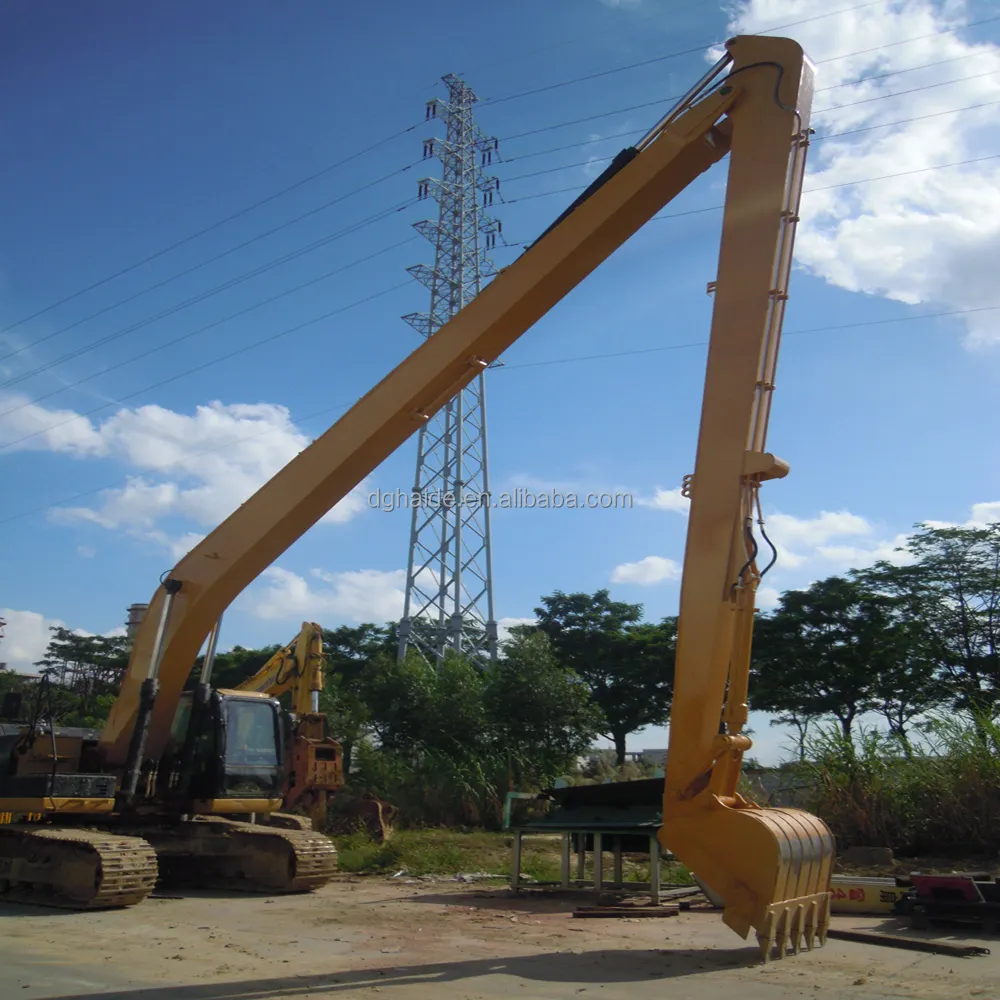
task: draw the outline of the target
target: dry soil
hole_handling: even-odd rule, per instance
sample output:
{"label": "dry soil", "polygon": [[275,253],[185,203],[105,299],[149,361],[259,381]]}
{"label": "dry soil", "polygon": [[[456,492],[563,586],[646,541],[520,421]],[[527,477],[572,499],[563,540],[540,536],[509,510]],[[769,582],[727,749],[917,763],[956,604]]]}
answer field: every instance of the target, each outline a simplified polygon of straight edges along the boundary
{"label": "dry soil", "polygon": [[[0,1000],[101,996],[118,1000],[249,1000],[384,997],[388,1000],[496,1000],[511,996],[525,1000],[644,1000],[650,998],[729,1000],[783,1000],[787,997],[876,997],[1000,999],[1000,941],[988,957],[952,958],[832,940],[823,948],[762,966],[752,939],[744,943],[723,925],[718,911],[698,908],[671,918],[573,919],[572,908],[587,900],[553,896],[537,890],[514,897],[510,891],[444,881],[343,877],[316,893],[291,898],[202,893],[151,899],[129,910],[83,914],[17,906],[0,906]],[[879,918],[837,918],[836,926],[899,930],[902,925]],[[989,944],[990,940],[934,934],[938,937]]]}

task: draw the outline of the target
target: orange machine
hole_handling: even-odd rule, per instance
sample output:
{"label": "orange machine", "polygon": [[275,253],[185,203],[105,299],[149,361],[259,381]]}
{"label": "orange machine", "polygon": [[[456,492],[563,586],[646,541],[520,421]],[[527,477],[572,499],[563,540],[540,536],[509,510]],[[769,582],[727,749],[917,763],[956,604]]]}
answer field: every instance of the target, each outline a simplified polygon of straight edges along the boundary
{"label": "orange machine", "polygon": [[[303,622],[300,632],[292,642],[278,650],[254,676],[237,686],[237,690],[259,692],[275,697],[291,692],[292,727],[287,743],[287,774],[284,792],[284,809],[303,808],[310,817],[314,828],[321,829],[326,825],[328,794],[342,789],[344,782],[342,747],[326,733],[326,716],[319,711],[319,694],[323,689],[325,659],[322,646],[322,627],[315,623]],[[271,819],[279,823],[287,821],[282,814],[271,814]]]}
{"label": "orange machine", "polygon": [[[661,841],[723,902],[725,923],[744,938],[755,929],[764,957],[826,939],[834,840],[823,822],[800,810],[762,808],[736,793],[744,753],[752,746],[746,734],[748,669],[756,588],[761,578],[752,528],[762,484],[787,475],[788,465],[766,451],[766,435],[808,143],[814,69],[797,42],[783,37],[743,36],[728,40],[723,57],[637,144],[622,151],[600,177],[515,261],[177,563],[164,577],[136,634],[127,675],[103,732],[67,765],[77,796],[40,794],[46,781],[25,774],[23,805],[11,806],[4,797],[17,797],[16,753],[0,782],[0,811],[43,810],[51,826],[22,828],[16,850],[40,849],[44,836],[65,840],[72,818],[112,826],[143,808],[158,852],[169,850],[177,833],[165,822],[165,764],[173,732],[180,740],[179,775],[203,779],[204,794],[176,794],[189,812],[233,811],[237,795],[272,812],[273,765],[282,750],[263,735],[271,708],[250,692],[218,693],[205,702],[206,740],[226,737],[231,714],[261,723],[253,754],[221,759],[228,771],[184,770],[202,746],[199,730],[174,725],[182,689],[203,644],[228,606],[255,578],[672,199],[728,154],[729,169],[699,436],[693,476],[687,483],[691,502],[682,586]],[[57,859],[37,876],[55,880],[70,872]],[[140,851],[145,841],[137,837],[120,852]],[[0,826],[0,852],[11,844]]]}

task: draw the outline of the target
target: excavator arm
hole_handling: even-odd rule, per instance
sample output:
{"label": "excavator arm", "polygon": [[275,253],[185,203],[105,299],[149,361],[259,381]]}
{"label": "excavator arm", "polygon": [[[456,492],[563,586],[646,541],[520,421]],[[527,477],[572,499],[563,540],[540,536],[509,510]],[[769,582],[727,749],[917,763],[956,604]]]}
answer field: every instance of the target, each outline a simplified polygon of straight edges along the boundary
{"label": "excavator arm", "polygon": [[450,400],[672,199],[728,153],[730,161],[704,401],[691,496],[664,807],[663,842],[724,900],[726,922],[743,937],[755,926],[763,949],[824,936],[833,841],[822,822],[801,812],[757,809],[734,792],[742,755],[751,743],[739,732],[746,716],[746,681],[756,580],[755,548],[748,527],[760,482],[788,471],[763,449],[808,136],[814,71],[799,45],[790,39],[743,35],[726,43],[724,57],[640,142],[619,154],[607,171],[519,258],[181,560],[164,578],[135,637],[129,669],[100,741],[107,762],[135,780],[141,758],[159,758],[185,678],[213,624],[244,588]]}
{"label": "excavator arm", "polygon": [[323,676],[322,627],[314,623],[303,622],[300,632],[292,642],[276,651],[257,673],[237,686],[236,690],[265,693],[273,697],[279,697],[289,691],[293,691],[291,711],[299,716],[319,712],[318,695],[323,689]]}

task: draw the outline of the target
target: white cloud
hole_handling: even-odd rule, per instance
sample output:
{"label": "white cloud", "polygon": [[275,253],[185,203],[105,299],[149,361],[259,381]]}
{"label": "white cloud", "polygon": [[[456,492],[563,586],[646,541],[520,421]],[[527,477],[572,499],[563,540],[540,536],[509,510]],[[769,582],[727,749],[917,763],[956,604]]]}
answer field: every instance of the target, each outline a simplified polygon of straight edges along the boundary
{"label": "white cloud", "polygon": [[[924,169],[994,154],[1000,131],[1000,45],[967,41],[948,31],[969,21],[964,0],[937,4],[928,0],[885,0],[797,25],[793,35],[819,66],[813,124],[818,134],[810,152],[806,189],[821,189],[804,194],[795,254],[801,265],[836,286],[911,304],[966,310],[998,305],[994,262],[1000,258],[1000,162],[995,159],[954,168]],[[739,0],[726,34],[753,33],[828,12],[824,0]],[[966,315],[966,347],[1000,343],[1000,311]],[[903,173],[907,175],[870,183],[833,188],[857,180]],[[826,140],[824,136],[862,129],[867,130]]]}
{"label": "white cloud", "polygon": [[755,600],[756,607],[764,611],[767,611],[777,607],[780,599],[780,591],[776,588],[765,585],[760,585],[756,591]]}
{"label": "white cloud", "polygon": [[366,570],[331,573],[314,568],[310,575],[319,583],[313,584],[303,576],[279,567],[271,567],[262,574],[266,586],[252,589],[241,602],[246,610],[264,620],[334,620],[357,623],[398,620],[403,614],[405,570],[384,571]]}
{"label": "white cloud", "polygon": [[982,528],[990,524],[1000,522],[1000,501],[979,503],[972,505],[970,518],[963,523],[943,521],[925,521],[929,528],[949,528],[953,527]]}
{"label": "white cloud", "polygon": [[[589,180],[593,180],[603,172],[607,165],[607,156],[598,156],[593,154],[588,157],[587,161],[581,168]],[[604,137],[598,133],[589,133],[588,140],[593,143],[601,140]]]}
{"label": "white cloud", "polygon": [[498,641],[502,644],[510,639],[510,629],[517,626],[524,625],[533,625],[537,624],[537,619],[533,617],[505,617],[498,620]]}
{"label": "white cloud", "polygon": [[992,501],[994,502],[977,503],[972,506],[972,515],[970,521],[970,526],[982,527],[992,523],[1000,522],[1000,501]]}
{"label": "white cloud", "polygon": [[[778,560],[773,571],[779,580],[768,576],[769,587],[758,590],[758,603],[761,607],[777,593],[776,584],[781,583],[781,590],[792,586],[800,588],[823,576],[865,568],[880,560],[900,566],[912,563],[915,557],[905,549],[912,534],[908,532],[895,533],[890,538],[880,534],[869,521],[844,510],[836,513],[822,512],[814,518],[800,518],[785,514],[773,514],[766,519],[765,528],[778,550]],[[924,521],[929,527],[981,527],[1000,520],[1000,501],[974,503],[970,509],[970,516],[964,523]],[[804,581],[802,571],[812,575],[812,580]],[[787,579],[785,570],[793,570],[791,581]],[[762,592],[767,589],[774,593],[765,598]]]}
{"label": "white cloud", "polygon": [[881,540],[870,546],[832,545],[817,546],[816,551],[817,556],[829,563],[831,568],[840,571],[865,568],[880,560],[898,565],[903,565],[912,562],[914,557],[903,550],[909,537],[906,533],[899,533],[890,540]]}
{"label": "white cloud", "polygon": [[[0,639],[0,662],[5,662],[9,669],[24,673],[37,673],[39,668],[34,665],[43,658],[52,636],[50,629],[54,627],[67,627],[62,620],[48,618],[39,612],[0,608],[0,616],[5,622],[4,637]],[[99,634],[109,637],[126,635],[125,626],[117,626]],[[97,634],[81,628],[69,629],[74,634],[85,637]]]}
{"label": "white cloud", "polygon": [[627,583],[641,585],[653,585],[667,580],[680,578],[681,566],[673,560],[658,556],[648,556],[636,562],[624,563],[616,566],[611,575],[611,583]]}
{"label": "white cloud", "polygon": [[[213,402],[196,408],[191,416],[154,405],[121,410],[97,425],[71,411],[48,410],[30,403],[15,410],[26,398],[8,395],[1,400],[6,413],[0,419],[0,443],[10,443],[12,448],[50,450],[79,459],[114,458],[137,470],[122,487],[103,490],[96,506],[56,509],[52,518],[63,523],[87,521],[107,528],[124,530],[156,541],[176,555],[184,554],[203,536],[192,533],[172,536],[156,526],[167,517],[180,517],[207,528],[217,525],[310,443],[310,438],[296,427],[286,407],[267,403],[250,404]],[[363,481],[322,519],[343,524],[365,508]]]}
{"label": "white cloud", "polygon": [[605,6],[613,8],[617,8],[632,9],[640,6],[643,0],[599,0]]}
{"label": "white cloud", "polygon": [[835,512],[822,512],[814,518],[801,518],[786,514],[778,513],[767,515],[765,522],[765,530],[778,549],[780,561],[786,566],[795,568],[800,566],[830,540],[847,536],[869,535],[872,531],[871,525],[863,518],[845,511]]}
{"label": "white cloud", "polygon": [[[280,567],[271,567],[262,576],[265,585],[252,588],[239,600],[241,609],[262,619],[286,621],[290,623],[311,620],[354,623],[398,621],[403,615],[406,577],[403,569],[388,571],[366,570],[332,573],[319,569],[310,570],[311,579]],[[503,617],[498,620],[498,639],[501,644],[510,639],[510,628],[520,625],[537,623],[535,617]],[[420,581],[425,585],[425,592],[433,592],[437,589],[430,573]]]}
{"label": "white cloud", "polygon": [[[759,588],[757,595],[758,608],[774,607],[781,590],[806,586],[805,575],[814,579],[867,567],[880,560],[903,566],[915,559],[905,548],[910,536],[907,532],[887,534],[865,518],[846,510],[822,511],[808,518],[779,512],[766,515],[764,529],[777,550],[777,561],[767,577],[767,585]],[[652,585],[681,575],[677,562],[658,556],[649,556],[642,560],[616,566],[612,574],[612,582]],[[680,496],[680,489],[669,491],[657,489],[652,498],[639,499],[638,504],[687,514],[688,501]],[[979,527],[1000,520],[1000,500],[973,504],[964,526]],[[757,564],[762,570],[771,559],[771,551],[755,524],[754,528],[760,551]],[[958,526],[958,522],[926,521],[930,527]]]}
{"label": "white cloud", "polygon": [[1,608],[0,616],[6,623],[4,638],[0,640],[0,662],[5,662],[8,668],[15,671],[29,673],[36,673],[38,668],[33,665],[44,656],[46,649],[51,638],[50,627],[60,626],[65,627],[62,621],[48,618],[38,612]]}
{"label": "white cloud", "polygon": [[76,550],[78,555],[84,558],[92,558],[97,554],[97,550],[93,547],[88,545],[79,545]]}
{"label": "white cloud", "polygon": [[[901,565],[913,559],[908,553],[898,551],[907,541],[906,533],[885,538],[867,519],[842,509],[834,512],[822,511],[811,517],[800,517],[783,513],[773,513],[766,517],[764,528],[777,550],[778,558],[765,584],[757,591],[757,606],[763,609],[775,607],[781,590],[805,585],[802,574],[812,574],[814,578],[870,565],[880,559]],[[682,567],[677,561],[659,556],[649,556],[641,560],[617,565],[610,576],[613,583],[651,585],[680,578]],[[688,501],[680,497],[679,490],[669,491],[657,490],[651,500],[640,501],[648,506],[687,513]],[[771,552],[755,524],[755,532],[760,550],[758,565],[762,570],[771,559]],[[986,508],[992,505],[977,505],[976,509]]]}
{"label": "white cloud", "polygon": [[642,506],[646,506],[658,509],[671,511],[686,515],[690,507],[690,499],[681,495],[681,487],[669,490],[657,487],[651,498],[638,498],[637,503]]}
{"label": "white cloud", "polygon": [[[888,538],[878,534],[874,525],[862,517],[843,510],[835,512],[823,511],[811,519],[780,513],[771,514],[765,518],[765,530],[779,552],[775,572],[806,569],[824,574],[839,573],[854,568],[862,568],[880,560],[901,564],[911,561],[909,554],[897,550],[905,544],[908,536],[900,533]],[[758,538],[762,550],[764,563],[770,559],[769,548]]]}
{"label": "white cloud", "polygon": [[154,529],[145,532],[145,537],[160,544],[163,548],[170,552],[172,558],[177,562],[186,555],[200,542],[205,538],[205,534],[190,532],[179,535],[174,535]]}
{"label": "white cloud", "polygon": [[106,446],[99,432],[90,421],[71,410],[51,409],[28,402],[28,397],[17,393],[2,393],[0,397],[0,444],[12,450],[49,450],[79,457],[102,456],[107,454]]}

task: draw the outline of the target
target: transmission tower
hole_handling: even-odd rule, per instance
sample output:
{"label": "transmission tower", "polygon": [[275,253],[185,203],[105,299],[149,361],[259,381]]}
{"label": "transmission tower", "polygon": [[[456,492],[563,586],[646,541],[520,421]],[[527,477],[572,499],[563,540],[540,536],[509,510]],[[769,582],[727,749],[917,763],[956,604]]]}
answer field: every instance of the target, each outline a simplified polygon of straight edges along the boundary
{"label": "transmission tower", "polygon": [[[399,629],[399,657],[412,647],[433,663],[439,663],[449,647],[482,664],[497,657],[497,631],[493,600],[484,372],[480,374],[419,430],[404,610]],[[418,264],[407,270],[431,291],[429,312],[402,317],[427,339],[479,293],[485,281],[497,272],[487,252],[494,247],[502,226],[486,212],[500,183],[482,171],[496,156],[499,142],[478,132],[472,110],[477,97],[462,80],[451,74],[442,78],[448,90],[448,100],[435,99],[427,103],[426,120],[443,120],[446,136],[424,140],[424,159],[435,157],[442,163],[441,179],[425,178],[418,182],[419,198],[435,198],[439,207],[438,220],[416,222],[414,228],[434,245],[434,266]]]}

